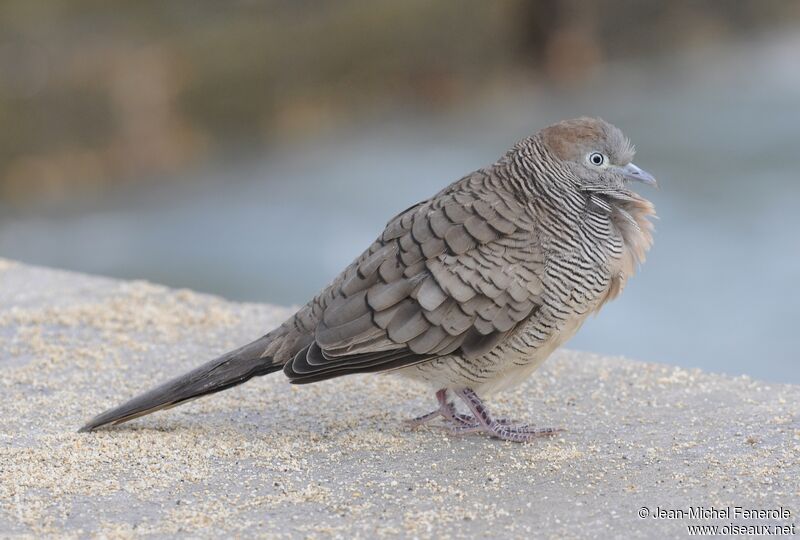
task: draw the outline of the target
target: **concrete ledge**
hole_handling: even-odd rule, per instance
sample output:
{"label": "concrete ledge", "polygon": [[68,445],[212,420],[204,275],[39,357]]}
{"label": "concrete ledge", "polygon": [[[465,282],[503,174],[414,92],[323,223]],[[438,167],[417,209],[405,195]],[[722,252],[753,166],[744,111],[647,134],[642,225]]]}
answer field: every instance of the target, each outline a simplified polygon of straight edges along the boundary
{"label": "concrete ledge", "polygon": [[[476,437],[452,438],[435,429],[406,430],[400,422],[435,406],[427,390],[387,376],[358,376],[293,388],[278,374],[111,430],[90,434],[74,433],[83,421],[108,406],[254,337],[279,323],[291,311],[273,306],[228,303],[214,297],[137,282],[126,282],[43,269],[0,260],[0,536],[155,536],[378,537],[654,537],[685,535],[689,524],[793,524],[800,508],[800,388],[575,352],[560,352],[521,388],[491,401],[499,414],[568,429],[561,437],[523,446]],[[641,519],[640,508],[685,509],[694,506],[789,510],[791,517],[755,519]]]}

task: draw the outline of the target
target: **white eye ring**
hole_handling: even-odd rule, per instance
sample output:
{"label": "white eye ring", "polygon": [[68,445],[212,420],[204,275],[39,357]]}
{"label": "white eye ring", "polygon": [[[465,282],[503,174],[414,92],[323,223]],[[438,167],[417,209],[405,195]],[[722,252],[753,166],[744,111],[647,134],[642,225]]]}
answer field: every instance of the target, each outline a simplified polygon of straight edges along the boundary
{"label": "white eye ring", "polygon": [[587,158],[590,164],[596,166],[603,166],[606,162],[606,157],[602,153],[596,152],[592,152],[594,153],[589,154],[588,158]]}

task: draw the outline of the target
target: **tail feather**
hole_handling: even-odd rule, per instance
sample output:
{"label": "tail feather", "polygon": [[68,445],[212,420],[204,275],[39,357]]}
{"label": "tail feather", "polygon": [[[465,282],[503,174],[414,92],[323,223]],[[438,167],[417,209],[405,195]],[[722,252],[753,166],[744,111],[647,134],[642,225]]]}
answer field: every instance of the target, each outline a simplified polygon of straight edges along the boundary
{"label": "tail feather", "polygon": [[221,391],[243,383],[254,377],[268,374],[282,369],[282,364],[273,364],[270,358],[261,358],[269,341],[269,335],[250,344],[226,354],[128,401],[95,417],[78,431],[87,432],[111,424],[118,424],[207,395]]}

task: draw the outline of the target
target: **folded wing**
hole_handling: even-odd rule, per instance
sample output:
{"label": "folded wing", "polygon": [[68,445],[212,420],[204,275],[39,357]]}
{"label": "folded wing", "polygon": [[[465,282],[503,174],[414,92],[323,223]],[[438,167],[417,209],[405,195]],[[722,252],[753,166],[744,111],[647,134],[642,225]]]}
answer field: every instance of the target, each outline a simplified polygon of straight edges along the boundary
{"label": "folded wing", "polygon": [[457,352],[466,357],[477,357],[489,351],[535,311],[540,304],[542,263],[537,257],[533,228],[527,215],[513,198],[491,188],[491,178],[479,172],[435,197],[411,208],[390,221],[381,237],[334,283],[326,296],[312,342],[296,354],[283,369],[293,383],[307,383],[352,373],[390,370],[411,365]]}

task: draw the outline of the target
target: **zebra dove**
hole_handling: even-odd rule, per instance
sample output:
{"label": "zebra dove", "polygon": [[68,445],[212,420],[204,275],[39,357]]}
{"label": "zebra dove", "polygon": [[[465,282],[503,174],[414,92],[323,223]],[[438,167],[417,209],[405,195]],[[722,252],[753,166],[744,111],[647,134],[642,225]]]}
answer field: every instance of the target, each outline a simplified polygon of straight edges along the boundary
{"label": "zebra dove", "polygon": [[[630,189],[630,180],[655,185],[655,178],[632,163],[634,148],[617,128],[600,119],[582,118],[556,123],[522,140],[489,167],[475,171],[391,219],[378,239],[327,287],[279,327],[260,338],[92,419],[81,431],[119,423],[238,385],[256,376],[282,371],[292,384],[305,384],[354,373],[391,372],[428,383],[436,392],[439,408],[410,422],[414,426],[442,416],[445,428],[454,434],[482,432],[496,438],[520,442],[552,434],[559,430],[518,425],[493,417],[479,397],[523,381],[593,313],[618,295],[652,244],[653,205]],[[470,414],[458,413],[452,397],[461,398]]]}

